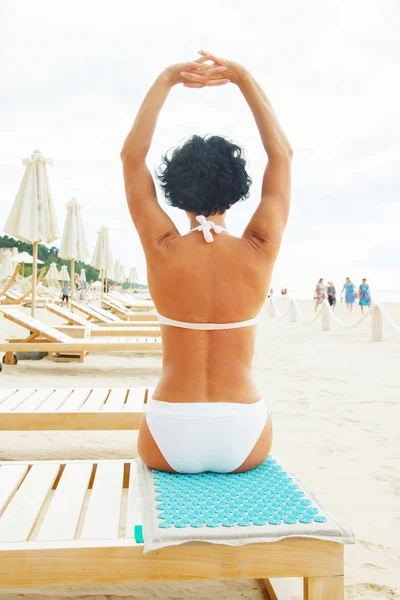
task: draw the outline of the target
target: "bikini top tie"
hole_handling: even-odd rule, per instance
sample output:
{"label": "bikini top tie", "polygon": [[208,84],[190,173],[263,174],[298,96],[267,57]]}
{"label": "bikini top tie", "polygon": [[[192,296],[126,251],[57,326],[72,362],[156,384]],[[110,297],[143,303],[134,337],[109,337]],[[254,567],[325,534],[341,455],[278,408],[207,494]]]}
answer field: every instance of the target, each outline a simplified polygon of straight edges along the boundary
{"label": "bikini top tie", "polygon": [[227,231],[227,229],[221,226],[217,225],[212,221],[207,219],[202,215],[198,215],[200,216],[196,216],[196,220],[201,224],[199,226],[190,230],[190,232],[197,231],[202,231],[206,242],[210,243],[214,241],[214,238],[211,232],[213,229],[215,233],[219,233],[223,231]]}

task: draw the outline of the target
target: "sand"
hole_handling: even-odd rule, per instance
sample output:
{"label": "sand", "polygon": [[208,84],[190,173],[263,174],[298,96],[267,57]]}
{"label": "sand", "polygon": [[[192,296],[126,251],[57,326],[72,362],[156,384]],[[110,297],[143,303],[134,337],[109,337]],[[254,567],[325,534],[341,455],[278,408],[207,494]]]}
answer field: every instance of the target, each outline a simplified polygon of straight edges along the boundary
{"label": "sand", "polygon": [[[344,330],[333,324],[330,332],[322,332],[320,321],[308,326],[270,318],[269,312],[263,314],[259,328],[253,374],[274,420],[274,454],[290,467],[330,510],[352,527],[358,542],[345,548],[345,573],[346,599],[400,599],[400,447],[399,443],[400,415],[400,378],[399,373],[400,335],[385,324],[383,342],[371,342],[369,319],[353,330]],[[83,364],[21,361],[14,367],[5,367],[0,376],[1,387],[38,387],[42,386],[101,387],[154,386],[160,373],[161,357],[119,354],[89,356]],[[136,455],[135,432],[0,432],[0,460],[83,458],[124,458]],[[91,588],[63,588],[15,593],[0,593],[0,600],[79,598],[94,597],[98,600],[155,598],[165,600],[191,599],[261,599],[263,595],[257,581],[189,583]],[[281,600],[301,600],[301,580],[275,580],[276,589]],[[17,334],[19,329],[8,322],[0,320],[0,338]],[[347,323],[354,322],[360,315],[359,308],[349,316],[340,303],[336,313]],[[400,325],[400,305],[387,303],[386,308],[394,320]],[[313,316],[312,302],[299,301],[306,316]],[[51,324],[58,321],[41,309],[38,314]],[[277,299],[281,311],[287,299]]]}

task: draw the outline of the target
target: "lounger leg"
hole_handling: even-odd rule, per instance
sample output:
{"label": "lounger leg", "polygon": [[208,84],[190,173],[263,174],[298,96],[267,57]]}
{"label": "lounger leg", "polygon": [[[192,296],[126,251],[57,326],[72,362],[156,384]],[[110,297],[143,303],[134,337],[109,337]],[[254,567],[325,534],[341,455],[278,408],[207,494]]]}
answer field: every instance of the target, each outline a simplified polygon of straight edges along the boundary
{"label": "lounger leg", "polygon": [[330,577],[312,577],[304,578],[304,600],[344,600],[344,576],[332,576]]}
{"label": "lounger leg", "polygon": [[13,365],[17,364],[17,359],[16,355],[12,352],[6,352],[4,356],[4,364],[9,365]]}
{"label": "lounger leg", "polygon": [[263,580],[265,587],[266,597],[265,595],[266,600],[278,600],[278,598],[269,579],[265,579]]}

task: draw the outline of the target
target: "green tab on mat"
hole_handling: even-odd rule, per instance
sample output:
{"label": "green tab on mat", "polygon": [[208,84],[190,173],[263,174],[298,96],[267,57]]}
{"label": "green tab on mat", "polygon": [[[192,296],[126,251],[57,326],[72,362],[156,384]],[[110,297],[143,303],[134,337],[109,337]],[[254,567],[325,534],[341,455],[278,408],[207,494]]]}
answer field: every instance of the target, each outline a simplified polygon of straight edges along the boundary
{"label": "green tab on mat", "polygon": [[142,526],[140,525],[135,525],[134,528],[134,535],[136,543],[144,543],[143,532]]}

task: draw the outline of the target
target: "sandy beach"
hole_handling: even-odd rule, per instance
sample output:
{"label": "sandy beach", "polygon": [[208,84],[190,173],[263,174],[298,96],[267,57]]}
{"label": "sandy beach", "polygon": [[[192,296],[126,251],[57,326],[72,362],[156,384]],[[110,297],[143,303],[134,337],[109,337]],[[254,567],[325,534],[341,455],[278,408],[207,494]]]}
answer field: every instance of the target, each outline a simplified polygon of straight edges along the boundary
{"label": "sandy beach", "polygon": [[[400,455],[399,434],[400,412],[400,380],[399,375],[400,335],[384,323],[384,342],[370,342],[370,319],[354,329],[343,329],[333,322],[330,331],[322,333],[320,319],[309,325],[271,318],[268,311],[263,313],[259,327],[254,364],[254,377],[274,421],[274,440],[273,451],[334,514],[351,526],[358,543],[345,549],[345,577],[346,599],[400,599]],[[1,387],[154,387],[160,374],[161,355],[148,356],[111,353],[88,356],[84,363],[58,363],[47,361],[21,361],[14,367],[5,365],[0,377]],[[0,432],[0,460],[105,458],[127,458],[136,456],[136,432]],[[93,597],[98,600],[158,598],[163,600],[196,599],[260,599],[264,597],[257,581],[191,583],[42,590],[0,593],[0,600],[79,598]],[[301,580],[273,580],[280,599],[300,600],[302,596]],[[344,304],[338,303],[337,314],[345,323],[355,322],[361,314],[357,305],[352,315],[346,313]],[[19,328],[4,319],[0,319],[0,337],[18,336]],[[396,323],[400,324],[400,305],[387,303],[385,308]],[[299,304],[306,317],[314,315],[312,301],[301,300]],[[39,308],[38,316],[50,324],[61,323],[56,317]],[[283,311],[288,299],[279,298],[276,305]]]}

